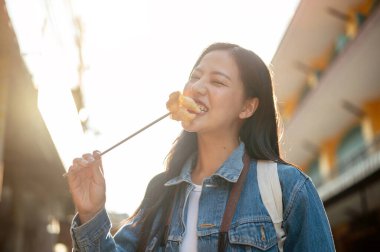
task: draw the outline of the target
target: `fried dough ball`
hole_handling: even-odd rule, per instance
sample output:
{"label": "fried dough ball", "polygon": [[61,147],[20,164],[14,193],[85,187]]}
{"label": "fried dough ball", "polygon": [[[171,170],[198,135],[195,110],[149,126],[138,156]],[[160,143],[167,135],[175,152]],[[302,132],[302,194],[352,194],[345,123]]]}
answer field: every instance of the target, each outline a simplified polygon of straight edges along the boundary
{"label": "fried dough ball", "polygon": [[[199,107],[192,98],[183,95],[178,91],[177,91],[170,94],[168,102],[166,104],[167,109],[171,112],[171,118],[174,120],[181,121],[185,123],[186,124],[190,123],[195,117],[196,116],[194,113],[198,113],[202,112],[201,111]],[[191,113],[188,111],[195,112]]]}

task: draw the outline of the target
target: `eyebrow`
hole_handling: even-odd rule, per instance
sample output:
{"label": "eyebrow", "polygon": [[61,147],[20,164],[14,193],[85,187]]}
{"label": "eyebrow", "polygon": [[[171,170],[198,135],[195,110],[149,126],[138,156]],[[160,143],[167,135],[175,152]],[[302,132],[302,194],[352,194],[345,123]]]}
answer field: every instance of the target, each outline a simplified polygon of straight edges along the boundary
{"label": "eyebrow", "polygon": [[213,71],[210,73],[220,75],[231,81],[232,81],[230,77],[228,77],[230,76],[222,72],[218,71]]}
{"label": "eyebrow", "polygon": [[[229,75],[226,74],[220,71],[215,70],[210,73],[213,74],[220,75],[231,81],[232,81]],[[195,72],[199,72],[203,73],[204,72],[200,69],[198,68],[196,68],[192,71]]]}

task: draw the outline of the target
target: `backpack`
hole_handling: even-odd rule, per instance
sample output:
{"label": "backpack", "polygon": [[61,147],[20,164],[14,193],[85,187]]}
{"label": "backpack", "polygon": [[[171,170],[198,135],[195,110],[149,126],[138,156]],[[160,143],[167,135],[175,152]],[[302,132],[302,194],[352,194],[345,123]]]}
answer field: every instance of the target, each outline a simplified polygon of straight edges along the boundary
{"label": "backpack", "polygon": [[270,216],[275,228],[277,239],[278,247],[280,252],[283,252],[283,248],[286,237],[285,232],[282,227],[283,217],[282,191],[278,175],[277,167],[277,163],[272,161],[262,160],[258,160],[257,165],[257,177],[260,194],[264,204]]}

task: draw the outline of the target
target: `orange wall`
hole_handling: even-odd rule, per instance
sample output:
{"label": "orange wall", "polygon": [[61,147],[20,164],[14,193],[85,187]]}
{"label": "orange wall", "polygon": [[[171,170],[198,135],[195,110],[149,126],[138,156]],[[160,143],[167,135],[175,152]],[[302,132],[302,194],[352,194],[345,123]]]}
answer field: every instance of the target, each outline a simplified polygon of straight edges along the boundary
{"label": "orange wall", "polygon": [[368,120],[368,126],[366,127],[370,127],[369,131],[369,135],[370,133],[372,137],[374,137],[380,134],[380,97],[379,99],[373,100],[365,103],[363,107],[366,117],[367,122]]}

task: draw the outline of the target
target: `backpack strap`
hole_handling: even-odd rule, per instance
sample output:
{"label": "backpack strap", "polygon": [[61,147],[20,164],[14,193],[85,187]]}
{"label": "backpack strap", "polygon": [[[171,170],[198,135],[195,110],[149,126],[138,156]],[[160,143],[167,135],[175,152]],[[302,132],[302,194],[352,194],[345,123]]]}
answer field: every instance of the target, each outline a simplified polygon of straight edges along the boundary
{"label": "backpack strap", "polygon": [[279,251],[282,252],[286,236],[284,231],[282,227],[283,217],[282,191],[278,175],[277,167],[277,163],[272,161],[264,160],[258,160],[257,165],[257,176],[259,189],[261,197],[266,208],[271,218],[275,228],[276,232],[277,239]]}
{"label": "backpack strap", "polygon": [[233,184],[227,203],[223,217],[220,229],[218,241],[218,252],[222,252],[226,250],[228,239],[228,231],[236,209],[240,196],[242,190],[250,167],[250,159],[249,155],[245,152],[243,159],[244,166],[242,171],[236,183]]}

